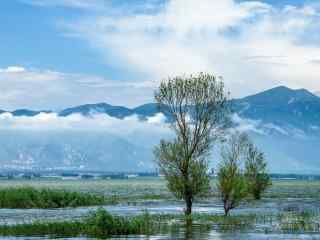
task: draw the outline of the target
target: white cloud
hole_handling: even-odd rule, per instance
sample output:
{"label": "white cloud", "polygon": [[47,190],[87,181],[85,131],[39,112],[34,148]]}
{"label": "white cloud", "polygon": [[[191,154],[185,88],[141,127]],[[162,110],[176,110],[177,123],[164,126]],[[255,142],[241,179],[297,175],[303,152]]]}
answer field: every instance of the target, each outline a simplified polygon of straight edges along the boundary
{"label": "white cloud", "polygon": [[157,114],[151,117],[148,117],[147,120],[148,123],[157,125],[161,125],[165,124],[166,120],[166,118],[164,114],[162,113],[157,113]]}
{"label": "white cloud", "polygon": [[96,114],[88,117],[78,114],[74,114],[64,117],[59,116],[55,113],[41,113],[32,117],[28,116],[14,116],[10,113],[6,112],[1,114],[0,115],[0,129],[11,130],[25,130],[42,131],[55,130],[92,131],[106,132],[115,135],[125,137],[133,136],[137,133],[142,133],[147,135],[145,136],[153,135],[158,137],[164,135],[169,136],[171,132],[166,122],[165,124],[165,117],[161,114],[156,115],[146,121],[139,120],[139,118],[135,115],[121,119],[111,117],[105,114]]}
{"label": "white cloud", "polygon": [[315,44],[315,40],[320,38],[318,33],[320,29],[319,21],[320,11],[317,5],[293,6],[287,6],[279,8],[257,1],[240,2],[232,0],[221,0],[217,1],[207,0],[198,1],[190,0],[172,0],[159,5],[154,4],[152,12],[147,10],[132,13],[121,8],[112,7],[113,13],[118,10],[118,14],[101,13],[64,25],[73,35],[85,39],[105,55],[108,62],[145,76],[149,79],[160,79],[173,75],[203,71],[208,71],[224,76],[227,86],[235,96],[244,95],[277,85],[283,84],[293,87],[304,87],[314,90],[319,89],[320,68],[311,61],[319,59],[320,53],[319,43]]}
{"label": "white cloud", "polygon": [[1,69],[0,67],[0,73],[20,73],[25,72],[25,68],[20,66],[8,66],[7,68]]}
{"label": "white cloud", "polygon": [[68,73],[64,73],[50,70],[30,69],[19,66],[11,66],[6,68],[0,69],[0,86],[2,93],[0,96],[0,109],[11,110],[18,108],[52,109],[63,108],[69,106],[90,103],[102,102],[103,101],[111,104],[135,106],[143,102],[150,101],[152,98],[154,83],[146,81],[145,82],[125,81],[113,81],[99,76],[78,74]]}
{"label": "white cloud", "polygon": [[[235,124],[234,128],[229,130],[231,130],[231,132],[236,131],[240,132],[253,133],[264,136],[281,135],[286,137],[290,136],[290,138],[301,139],[308,139],[312,138],[305,133],[304,130],[300,129],[297,128],[288,124],[288,125],[284,126],[280,126],[273,123],[267,122],[260,120],[256,120],[245,118],[240,117],[239,115],[235,113],[231,117],[232,122]],[[313,130],[316,131],[316,129]]]}
{"label": "white cloud", "polygon": [[233,114],[231,117],[232,122],[236,125],[234,129],[231,129],[241,132],[248,132],[255,133],[263,135],[265,135],[265,133],[261,127],[261,121],[248,119],[242,118],[237,114]]}
{"label": "white cloud", "polygon": [[101,0],[53,0],[55,1],[49,0],[21,0],[22,2],[38,6],[47,7],[66,7],[78,9],[93,10],[97,10],[101,9],[102,11],[106,5],[107,1]]}

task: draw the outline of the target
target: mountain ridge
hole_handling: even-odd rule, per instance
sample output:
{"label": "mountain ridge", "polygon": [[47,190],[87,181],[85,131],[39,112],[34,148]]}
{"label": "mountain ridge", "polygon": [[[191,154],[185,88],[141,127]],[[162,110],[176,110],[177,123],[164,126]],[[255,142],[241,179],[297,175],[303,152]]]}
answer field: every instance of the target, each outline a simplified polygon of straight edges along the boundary
{"label": "mountain ridge", "polygon": [[[75,114],[80,114],[89,118],[97,114],[105,114],[123,120],[127,117],[137,115],[139,120],[140,128],[131,131],[132,125],[126,125],[127,123],[136,124],[137,120],[123,121],[123,128],[130,130],[128,134],[120,134],[122,130],[121,122],[117,121],[118,125],[101,129],[97,126],[98,131],[83,129],[79,131],[61,129],[37,131],[2,128],[0,136],[0,161],[2,168],[11,169],[36,169],[40,168],[49,169],[102,169],[111,171],[132,170],[138,169],[143,170],[153,170],[153,147],[162,139],[170,137],[166,131],[162,132],[160,125],[153,125],[147,129],[141,123],[147,123],[148,118],[157,114],[159,110],[156,103],[149,103],[132,108],[111,105],[106,103],[99,103],[95,104],[86,104],[64,109],[60,111],[37,111],[25,109],[20,109],[10,112],[17,117],[33,117],[42,112],[56,114],[62,118]],[[318,159],[320,149],[314,147],[320,144],[320,98],[304,89],[293,90],[286,87],[277,87],[243,98],[230,100],[230,105],[233,111],[234,126],[243,131],[248,131],[256,144],[264,151],[269,162],[270,171],[284,173],[314,173],[320,171],[320,165]],[[116,128],[116,131],[108,131],[107,128]],[[0,114],[7,112],[0,110]]]}
{"label": "mountain ridge", "polygon": [[[10,111],[0,110],[0,114],[5,112],[10,113],[14,116],[34,116],[41,113],[56,113],[62,117],[68,116],[72,114],[81,114],[85,116],[96,114],[107,114],[112,117],[123,118],[134,114],[146,116],[151,116],[160,113],[156,103],[147,103],[131,108],[124,106],[111,105],[105,102],[101,102],[99,103],[93,103],[78,105],[66,108],[60,111],[44,110],[20,109]],[[237,111],[248,103],[264,107],[269,104],[275,104],[274,107],[285,106],[289,105],[314,102],[320,105],[320,97],[305,89],[291,89],[285,86],[279,86],[264,91],[241,98],[232,99],[228,101],[238,106],[233,110]]]}
{"label": "mountain ridge", "polygon": [[[285,86],[279,86],[258,93],[241,98],[229,100],[232,112],[242,118],[254,120],[276,125],[282,127],[298,128],[308,132],[313,132],[315,128],[320,128],[320,98],[309,91],[305,89],[291,89]],[[117,106],[102,102],[100,103],[85,104],[67,108],[56,112],[49,110],[40,111],[27,109],[20,109],[9,112],[14,116],[20,116],[33,117],[41,113],[54,113],[61,117],[66,117],[75,114],[79,114],[88,117],[98,114],[106,114],[111,117],[122,119],[131,116],[136,115],[139,119],[144,120],[155,115],[160,112],[156,103],[147,103],[133,108],[129,108],[124,106]],[[8,111],[0,110],[0,115]]]}

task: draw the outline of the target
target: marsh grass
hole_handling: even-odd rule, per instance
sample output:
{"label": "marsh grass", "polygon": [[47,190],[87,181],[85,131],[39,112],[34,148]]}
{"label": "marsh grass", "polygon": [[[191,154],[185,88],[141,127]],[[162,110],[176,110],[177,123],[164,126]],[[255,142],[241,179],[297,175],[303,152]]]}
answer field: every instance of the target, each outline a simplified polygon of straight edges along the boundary
{"label": "marsh grass", "polygon": [[36,189],[32,187],[20,187],[16,188],[6,188],[0,190],[0,208],[19,208],[21,209],[38,208],[44,209],[49,208],[57,208],[74,207],[85,206],[100,205],[114,202],[116,200],[111,198],[107,198],[103,196],[87,193],[75,192],[63,190],[41,189]]}
{"label": "marsh grass", "polygon": [[[126,217],[112,215],[102,208],[100,208],[84,219],[75,221],[49,222],[37,222],[25,224],[0,226],[0,236],[27,236],[76,237],[81,236],[99,238],[106,238],[111,236],[140,235],[150,235],[159,234],[178,233],[183,229],[187,230],[189,228],[198,230],[201,229],[201,232],[207,232],[213,230],[224,233],[245,232],[256,232],[258,224],[267,224],[267,228],[261,229],[265,233],[288,233],[292,234],[311,233],[319,233],[320,229],[319,222],[317,222],[319,215],[309,212],[298,213],[296,212],[284,213],[273,215],[262,215],[253,214],[224,216],[220,215],[200,214],[194,214],[187,219],[184,214],[164,214],[152,215],[147,212],[137,216]],[[191,226],[187,223],[191,221]]]}
{"label": "marsh grass", "polygon": [[308,211],[305,211],[301,212],[291,212],[281,216],[280,219],[280,227],[283,232],[288,233],[319,233],[320,231],[320,220],[318,214]]}
{"label": "marsh grass", "polygon": [[50,222],[36,222],[27,224],[11,225],[6,225],[0,226],[0,236],[40,236],[63,237],[74,237],[81,236],[103,238],[115,235],[121,235],[138,234],[149,235],[155,232],[159,226],[153,218],[147,213],[138,216],[130,217],[113,216],[103,209],[101,208],[90,214],[87,218],[78,221]]}
{"label": "marsh grass", "polygon": [[[227,233],[234,232],[244,232],[283,233],[297,234],[310,233],[320,233],[320,217],[319,213],[310,211],[305,211],[303,212],[284,212],[276,214],[254,214],[232,215],[228,216],[204,214],[193,214],[192,217],[193,224],[197,224],[205,226],[219,232]],[[160,215],[158,217],[159,222],[167,222],[174,221],[182,223],[186,221],[184,215]]]}

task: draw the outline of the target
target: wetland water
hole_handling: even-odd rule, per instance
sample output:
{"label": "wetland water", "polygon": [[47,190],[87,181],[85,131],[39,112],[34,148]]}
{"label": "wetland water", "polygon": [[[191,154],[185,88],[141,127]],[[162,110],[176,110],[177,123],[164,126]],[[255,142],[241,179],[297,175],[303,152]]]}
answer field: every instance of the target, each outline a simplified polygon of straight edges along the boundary
{"label": "wetland water", "polygon": [[[223,239],[237,239],[241,240],[250,239],[264,240],[269,239],[289,240],[294,239],[320,239],[320,231],[307,234],[302,232],[293,234],[285,234],[279,230],[280,225],[276,215],[291,212],[295,212],[312,211],[315,215],[312,221],[316,224],[320,224],[320,182],[284,181],[274,182],[274,185],[266,195],[264,199],[258,202],[249,202],[236,209],[231,213],[235,216],[253,214],[261,216],[276,216],[270,220],[256,221],[248,228],[231,231],[223,231],[213,223],[205,224],[194,221],[192,226],[186,228],[184,224],[173,224],[174,226],[162,231],[159,235],[146,237],[140,236],[114,237],[110,239]],[[151,214],[181,214],[183,211],[183,203],[171,200],[166,197],[160,199],[159,196],[168,196],[164,182],[159,179],[134,179],[134,180],[66,181],[57,180],[43,181],[0,181],[0,187],[29,186],[72,190],[75,191],[92,192],[106,195],[135,196],[134,201],[129,199],[125,202],[110,206],[103,206],[106,210],[113,214],[127,216],[140,214],[146,211]],[[0,224],[15,224],[38,221],[75,220],[86,216],[98,207],[79,207],[81,208],[51,209],[0,209]],[[217,215],[223,214],[222,205],[216,197],[211,199],[194,204],[193,213],[199,213]],[[53,239],[44,237],[39,238],[21,237],[0,237],[0,239]],[[158,196],[156,199],[139,199],[139,195],[145,195],[145,194]],[[87,238],[73,238],[74,240]]]}

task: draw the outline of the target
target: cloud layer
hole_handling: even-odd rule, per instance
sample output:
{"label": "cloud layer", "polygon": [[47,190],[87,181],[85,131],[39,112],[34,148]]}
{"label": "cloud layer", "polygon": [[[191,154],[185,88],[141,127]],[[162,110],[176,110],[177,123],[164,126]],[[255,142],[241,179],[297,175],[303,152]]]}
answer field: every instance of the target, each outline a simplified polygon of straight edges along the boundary
{"label": "cloud layer", "polygon": [[64,27],[75,36],[86,40],[97,49],[105,54],[106,61],[139,74],[145,78],[158,80],[173,75],[203,71],[207,71],[221,75],[225,78],[227,86],[232,92],[234,96],[240,96],[277,85],[284,84],[296,88],[304,87],[313,90],[320,89],[319,79],[320,75],[319,65],[320,51],[319,45],[320,33],[320,9],[318,5],[293,6],[277,7],[258,1],[210,0],[195,1],[191,0],[170,0],[161,4],[157,2],[153,5],[149,2],[135,11],[115,7],[110,11],[88,16],[77,21],[64,23]]}
{"label": "cloud layer", "polygon": [[2,91],[0,98],[0,108],[9,110],[17,108],[56,109],[87,103],[106,102],[118,105],[136,106],[153,100],[153,92],[159,81],[169,76],[207,71],[224,77],[227,88],[233,97],[245,96],[278,85],[286,85],[293,88],[307,88],[313,91],[320,91],[320,5],[312,2],[297,6],[291,5],[284,6],[267,4],[261,1],[211,0],[172,0],[112,1],[98,0],[87,1],[81,0],[20,0],[20,2],[31,5],[40,11],[44,8],[63,8],[63,12],[72,12],[72,19],[62,15],[54,18],[57,34],[82,43],[84,48],[88,47],[87,43],[100,55],[104,56],[106,66],[116,69],[112,76],[119,74],[119,79],[128,79],[125,81],[113,80],[105,76],[60,72],[54,69],[41,69],[22,66],[0,66],[0,87]]}
{"label": "cloud layer", "polygon": [[11,110],[19,108],[50,109],[58,109],[66,106],[102,102],[107,102],[111,104],[134,106],[152,99],[153,91],[153,86],[151,82],[135,81],[114,81],[99,76],[68,73],[64,73],[52,70],[28,69],[21,66],[10,66],[6,68],[0,68],[0,87],[2,90],[0,97],[0,109]]}
{"label": "cloud layer", "polygon": [[111,117],[105,114],[96,114],[89,116],[84,116],[80,114],[74,114],[64,117],[58,116],[57,113],[41,113],[32,117],[28,116],[14,116],[10,113],[7,112],[0,114],[0,129],[23,130],[58,130],[95,131],[104,131],[112,133],[116,135],[130,135],[136,132],[151,132],[154,134],[167,133],[171,132],[166,122],[165,124],[165,119],[164,115],[160,113],[148,118],[144,121],[141,120],[135,115],[121,119]]}

